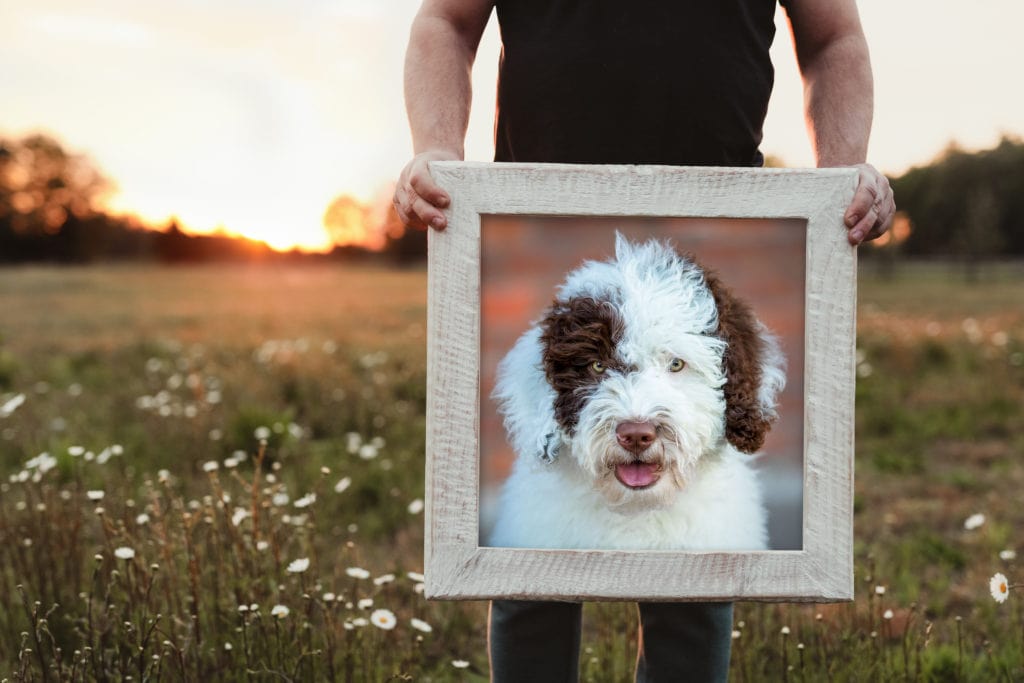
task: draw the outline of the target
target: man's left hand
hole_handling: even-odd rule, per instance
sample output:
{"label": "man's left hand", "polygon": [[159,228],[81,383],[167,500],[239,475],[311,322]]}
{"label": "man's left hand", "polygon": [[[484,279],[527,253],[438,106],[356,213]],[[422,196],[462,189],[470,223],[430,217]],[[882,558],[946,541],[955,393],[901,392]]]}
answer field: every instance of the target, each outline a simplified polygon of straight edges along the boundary
{"label": "man's left hand", "polygon": [[888,179],[870,164],[860,164],[855,167],[859,170],[858,186],[853,199],[844,216],[845,223],[848,229],[848,241],[855,246],[862,242],[875,239],[883,234],[891,227],[895,213],[894,197]]}

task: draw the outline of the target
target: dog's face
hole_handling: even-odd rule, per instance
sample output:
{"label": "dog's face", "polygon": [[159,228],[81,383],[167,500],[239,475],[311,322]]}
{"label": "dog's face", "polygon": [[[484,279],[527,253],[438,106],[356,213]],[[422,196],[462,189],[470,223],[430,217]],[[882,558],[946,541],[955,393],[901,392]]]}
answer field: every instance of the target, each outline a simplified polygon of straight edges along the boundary
{"label": "dog's face", "polygon": [[[635,246],[619,236],[614,261],[587,263],[569,275],[553,305],[502,363],[496,395],[502,404],[507,426],[519,452],[528,443],[542,460],[570,456],[611,506],[624,512],[668,505],[685,486],[702,459],[712,458],[727,442],[749,454],[759,449],[774,417],[774,397],[784,382],[782,359],[774,340],[749,310],[697,264],[658,241]],[[531,385],[526,378],[512,379],[512,373],[531,371],[522,364],[531,363],[535,374],[533,396],[518,396]],[[540,427],[543,435],[528,435],[521,432]]]}

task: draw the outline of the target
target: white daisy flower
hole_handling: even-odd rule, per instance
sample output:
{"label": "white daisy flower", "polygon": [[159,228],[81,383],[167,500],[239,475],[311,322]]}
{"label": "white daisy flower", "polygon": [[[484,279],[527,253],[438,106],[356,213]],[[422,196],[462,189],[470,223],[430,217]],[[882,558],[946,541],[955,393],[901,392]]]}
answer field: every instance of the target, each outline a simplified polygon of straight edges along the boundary
{"label": "white daisy flower", "polygon": [[421,499],[415,499],[410,502],[407,508],[408,512],[413,515],[416,515],[422,512],[424,508],[424,501]]}
{"label": "white daisy flower", "polygon": [[122,546],[114,549],[114,554],[117,558],[127,560],[133,559],[135,556],[135,551],[131,548],[126,546]]}
{"label": "white daisy flower", "polygon": [[393,582],[396,578],[394,574],[388,574],[382,575],[373,579],[374,585],[381,586]]}
{"label": "white daisy flower", "polygon": [[1017,555],[1015,550],[1011,549],[1006,549],[999,552],[999,556],[1001,560],[1007,561],[1011,561],[1016,559]]}
{"label": "white daisy flower", "polygon": [[409,571],[406,575],[412,581],[421,583],[425,581],[425,576],[421,573]]}
{"label": "white daisy flower", "polygon": [[309,506],[313,504],[316,500],[316,493],[309,493],[293,502],[293,506],[297,508],[304,508]]}
{"label": "white daisy flower", "polygon": [[781,634],[785,636],[790,634],[790,628],[787,626],[783,626],[781,629]]}
{"label": "white daisy flower", "polygon": [[333,602],[336,598],[336,594],[332,592],[328,592],[323,594],[322,598],[324,602]]}
{"label": "white daisy flower", "polygon": [[370,622],[365,618],[359,617],[352,620],[351,622],[354,627],[362,627],[367,626]]}
{"label": "white daisy flower", "polygon": [[261,552],[266,551],[270,545],[268,541],[261,540],[256,543],[256,549]]}
{"label": "white daisy flower", "polygon": [[147,524],[150,520],[150,516],[146,513],[140,513],[135,519],[136,524],[140,526]]}
{"label": "white daisy flower", "polygon": [[893,619],[894,615],[893,611],[890,609],[886,609],[883,614],[883,619],[888,620],[889,620]]}
{"label": "white daisy flower", "polygon": [[351,567],[346,569],[346,574],[350,577],[358,579],[366,579],[370,577],[370,572],[362,568],[358,567]]}
{"label": "white daisy flower", "polygon": [[341,479],[335,484],[334,489],[335,493],[341,493],[348,489],[352,483],[351,478],[346,476]]}
{"label": "white daisy flower", "polygon": [[451,663],[454,668],[461,669],[465,669],[469,667],[470,663],[464,660],[453,660]]}
{"label": "white daisy flower", "polygon": [[290,573],[304,573],[309,567],[311,561],[307,558],[300,558],[293,561],[288,565],[287,570]]}
{"label": "white daisy flower", "polygon": [[997,573],[991,577],[989,586],[992,597],[997,603],[1001,603],[1005,602],[1008,596],[1010,587],[1006,576],[1001,573]]}
{"label": "white daisy flower", "polygon": [[874,591],[876,595],[884,595],[886,591],[886,587],[882,585],[876,585]]}
{"label": "white daisy flower", "polygon": [[371,615],[370,620],[374,625],[383,630],[390,630],[394,629],[397,623],[397,619],[392,611],[385,609],[376,609]]}
{"label": "white daisy flower", "polygon": [[368,609],[373,606],[373,598],[363,598],[358,601],[357,605],[360,610],[364,610]]}
{"label": "white daisy flower", "polygon": [[203,464],[203,469],[206,473],[217,471],[219,468],[219,462],[212,460]]}
{"label": "white daisy flower", "polygon": [[240,507],[236,507],[232,515],[231,519],[233,526],[238,526],[245,519],[250,516],[249,510]]}
{"label": "white daisy flower", "polygon": [[986,519],[985,515],[981,513],[976,513],[969,516],[964,522],[964,530],[973,530],[979,528],[985,523]]}
{"label": "white daisy flower", "polygon": [[86,494],[89,500],[94,501],[99,501],[103,499],[105,494],[104,490],[87,490]]}
{"label": "white daisy flower", "polygon": [[434,630],[428,623],[420,619],[416,618],[412,618],[410,621],[410,625],[415,629],[424,633],[430,633]]}
{"label": "white daisy flower", "polygon": [[281,619],[286,617],[291,613],[288,607],[281,604],[277,604],[272,608],[271,613],[272,616]]}
{"label": "white daisy flower", "polygon": [[284,506],[288,504],[290,500],[289,496],[286,493],[280,492],[273,495],[272,499],[272,503],[276,506],[280,507]]}

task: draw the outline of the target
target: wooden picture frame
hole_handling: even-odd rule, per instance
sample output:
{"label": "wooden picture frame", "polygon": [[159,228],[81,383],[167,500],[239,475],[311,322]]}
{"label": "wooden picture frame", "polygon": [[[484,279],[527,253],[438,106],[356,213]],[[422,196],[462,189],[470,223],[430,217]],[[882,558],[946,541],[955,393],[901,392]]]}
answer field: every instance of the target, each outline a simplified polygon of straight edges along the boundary
{"label": "wooden picture frame", "polygon": [[[437,599],[518,599],[667,601],[700,600],[839,601],[853,598],[853,465],[855,352],[856,250],[847,243],[843,215],[854,194],[858,172],[851,168],[810,170],[433,162],[432,176],[453,198],[446,231],[429,233],[425,555],[426,597]],[[482,216],[543,216],[745,218],[798,219],[805,225],[803,497],[802,548],[798,550],[708,551],[548,550],[488,547],[480,544],[480,440],[481,232]]]}

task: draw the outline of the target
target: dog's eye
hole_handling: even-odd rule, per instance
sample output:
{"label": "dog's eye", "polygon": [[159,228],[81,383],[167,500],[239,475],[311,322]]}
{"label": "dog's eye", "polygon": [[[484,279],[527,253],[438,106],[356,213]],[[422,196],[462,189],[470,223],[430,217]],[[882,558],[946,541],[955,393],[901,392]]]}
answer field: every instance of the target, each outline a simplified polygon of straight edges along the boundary
{"label": "dog's eye", "polygon": [[594,372],[599,374],[603,373],[606,369],[606,365],[600,361],[593,361],[590,366],[590,367]]}
{"label": "dog's eye", "polygon": [[673,358],[669,365],[669,370],[672,372],[679,372],[685,367],[686,363],[682,359],[678,358]]}

